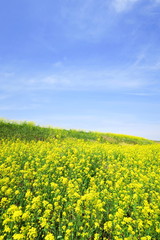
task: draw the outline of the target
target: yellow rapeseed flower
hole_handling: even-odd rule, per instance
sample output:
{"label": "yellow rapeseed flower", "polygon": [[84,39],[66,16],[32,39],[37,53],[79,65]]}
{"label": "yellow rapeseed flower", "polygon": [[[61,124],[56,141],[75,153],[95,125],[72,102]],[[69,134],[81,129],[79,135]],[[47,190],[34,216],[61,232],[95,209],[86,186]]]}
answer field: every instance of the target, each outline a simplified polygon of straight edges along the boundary
{"label": "yellow rapeseed flower", "polygon": [[52,233],[49,233],[45,236],[45,240],[55,240],[55,238],[53,234]]}
{"label": "yellow rapeseed flower", "polygon": [[14,240],[21,240],[25,239],[25,236],[23,234],[19,233],[20,234],[16,233],[18,234],[14,234],[13,237]]}

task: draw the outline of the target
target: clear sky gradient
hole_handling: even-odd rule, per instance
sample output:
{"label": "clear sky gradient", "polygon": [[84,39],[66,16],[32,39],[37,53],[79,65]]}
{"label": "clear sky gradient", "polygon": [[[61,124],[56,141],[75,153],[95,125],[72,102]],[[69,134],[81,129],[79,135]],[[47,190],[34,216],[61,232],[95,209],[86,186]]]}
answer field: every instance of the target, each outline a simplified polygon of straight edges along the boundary
{"label": "clear sky gradient", "polygon": [[160,140],[160,0],[44,0],[6,0],[0,2],[0,117],[15,120],[35,121],[39,125],[51,125],[57,127],[69,129],[78,129],[127,134],[144,137],[155,140]]}

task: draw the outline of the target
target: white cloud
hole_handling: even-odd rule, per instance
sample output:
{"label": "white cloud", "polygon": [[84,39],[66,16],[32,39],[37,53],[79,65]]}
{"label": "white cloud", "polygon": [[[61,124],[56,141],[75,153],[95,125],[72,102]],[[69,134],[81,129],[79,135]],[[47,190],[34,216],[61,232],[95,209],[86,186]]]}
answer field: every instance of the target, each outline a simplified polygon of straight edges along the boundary
{"label": "white cloud", "polygon": [[65,77],[66,76],[62,76],[58,74],[56,76],[56,74],[54,75],[50,75],[40,79],[39,83],[42,84],[46,84],[51,87],[54,86],[52,87],[65,86],[70,85],[70,82],[68,78],[67,80],[67,76]]}
{"label": "white cloud", "polygon": [[160,71],[160,61],[156,61],[158,62],[153,63],[149,65],[149,64],[147,65],[143,65],[139,68],[146,70],[156,71]]}
{"label": "white cloud", "polygon": [[13,72],[0,72],[0,77],[3,78],[9,78],[14,76],[16,74]]}
{"label": "white cloud", "polygon": [[63,66],[63,62],[62,61],[58,61],[54,63],[53,62],[53,67],[59,68]]}
{"label": "white cloud", "polygon": [[11,96],[8,94],[1,94],[0,99],[1,100],[3,100],[9,98]]}
{"label": "white cloud", "polygon": [[145,96],[143,97],[148,96],[152,96],[156,94],[145,92],[129,92],[125,94],[129,95],[138,96],[143,96],[141,97]]}
{"label": "white cloud", "polygon": [[96,41],[100,39],[104,34],[109,29],[113,26],[114,18],[114,17],[110,11],[110,5],[111,7],[110,1],[98,0],[99,1],[91,0],[77,0],[75,5],[74,1],[66,1],[64,0],[62,5],[61,6],[61,18],[65,23],[65,34],[67,37],[72,39],[72,41],[75,39],[83,39],[91,41]]}
{"label": "white cloud", "polygon": [[32,81],[28,84],[26,84],[26,87],[35,89],[50,89],[71,90],[92,90],[96,89],[103,90],[101,89],[110,90],[126,90],[128,89],[133,90],[141,88],[147,85],[149,85],[148,84],[147,80],[142,79],[142,76],[140,76],[134,72],[136,70],[132,69],[127,69],[127,68],[123,70],[115,70],[117,69],[109,70],[73,70],[71,69],[57,74],[45,76],[40,78],[39,77],[35,78],[34,82]]}
{"label": "white cloud", "polygon": [[138,66],[131,65],[131,66],[121,68],[103,69],[100,68],[95,70],[91,69],[76,69],[72,68],[68,69],[64,69],[59,72],[44,74],[37,74],[37,76],[25,78],[21,76],[16,76],[14,80],[11,79],[6,82],[5,81],[1,84],[1,88],[3,91],[10,92],[31,90],[35,91],[42,90],[82,90],[80,91],[87,90],[98,90],[117,91],[121,90],[126,91],[131,90],[129,91],[142,90],[146,87],[150,87],[152,83],[150,81],[144,72],[144,70]]}
{"label": "white cloud", "polygon": [[8,104],[4,106],[0,106],[0,111],[14,111],[12,110],[16,111],[31,110],[37,110],[37,107],[40,107],[40,105],[32,104],[31,106],[31,104],[27,106],[18,106],[15,104]]}
{"label": "white cloud", "polygon": [[140,65],[143,61],[143,59],[144,61],[146,57],[145,53],[142,53],[138,54],[138,55],[134,63],[133,62],[133,66],[135,66],[135,67]]}
{"label": "white cloud", "polygon": [[118,12],[122,12],[127,10],[134,6],[135,3],[141,0],[114,0],[113,3],[113,5],[116,11]]}
{"label": "white cloud", "polygon": [[58,81],[59,80],[55,78],[57,77],[55,77],[51,75],[52,76],[48,76],[41,81],[42,82],[46,84],[51,84],[55,85]]}
{"label": "white cloud", "polygon": [[[120,13],[121,12],[127,11],[134,7],[134,5],[138,2],[143,1],[141,0],[113,0],[112,5],[113,3],[113,6],[116,11],[116,12]],[[150,1],[146,1],[148,5],[149,3],[150,7],[154,7],[156,5],[154,4],[159,4],[160,2],[160,0],[148,0]]]}

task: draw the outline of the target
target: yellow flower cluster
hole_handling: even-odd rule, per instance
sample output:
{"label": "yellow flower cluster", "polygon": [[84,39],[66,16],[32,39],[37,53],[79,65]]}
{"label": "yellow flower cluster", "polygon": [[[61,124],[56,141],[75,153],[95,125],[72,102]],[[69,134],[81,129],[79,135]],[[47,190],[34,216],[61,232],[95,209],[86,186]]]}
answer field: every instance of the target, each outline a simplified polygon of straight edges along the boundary
{"label": "yellow flower cluster", "polygon": [[58,239],[63,240],[85,240],[89,239],[98,240],[156,240],[160,239],[160,196],[159,192],[160,186],[160,145],[156,144],[140,146],[141,145],[119,145],[109,144],[91,141],[78,140],[66,138],[67,139],[54,139],[50,142],[34,141],[29,142],[6,140],[1,140],[0,157],[0,207],[1,211],[0,222],[0,240],[6,240],[10,239],[17,240],[54,240]]}

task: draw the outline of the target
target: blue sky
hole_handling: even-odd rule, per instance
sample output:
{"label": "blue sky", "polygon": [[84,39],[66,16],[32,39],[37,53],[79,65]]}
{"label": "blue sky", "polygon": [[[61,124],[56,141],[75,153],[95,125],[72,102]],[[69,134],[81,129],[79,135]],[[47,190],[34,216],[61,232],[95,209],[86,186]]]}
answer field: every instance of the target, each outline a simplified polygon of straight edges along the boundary
{"label": "blue sky", "polygon": [[160,0],[44,0],[6,0],[0,2],[0,113],[1,117],[14,120],[22,120],[33,121],[41,125],[50,125],[61,128],[91,130],[95,131],[119,133],[144,137],[156,140],[160,140],[160,37]]}

